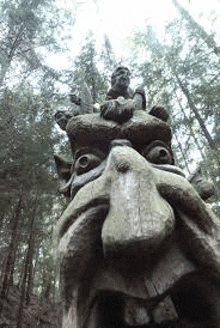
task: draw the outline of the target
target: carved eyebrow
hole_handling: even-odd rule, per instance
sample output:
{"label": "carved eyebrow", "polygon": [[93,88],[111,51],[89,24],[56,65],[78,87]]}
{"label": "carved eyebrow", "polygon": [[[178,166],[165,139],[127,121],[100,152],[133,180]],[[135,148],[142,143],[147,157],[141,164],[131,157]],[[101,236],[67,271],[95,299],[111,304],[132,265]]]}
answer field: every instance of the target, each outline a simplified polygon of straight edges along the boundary
{"label": "carved eyebrow", "polygon": [[75,152],[74,157],[75,161],[77,159],[84,154],[91,152],[90,153],[92,152],[92,149],[88,147],[84,147],[80,149]]}
{"label": "carved eyebrow", "polygon": [[96,155],[104,159],[106,157],[104,153],[99,150],[95,148],[89,147],[84,147],[80,149],[75,152],[74,156],[74,160],[76,160],[81,156],[85,154],[89,154],[88,153]]}

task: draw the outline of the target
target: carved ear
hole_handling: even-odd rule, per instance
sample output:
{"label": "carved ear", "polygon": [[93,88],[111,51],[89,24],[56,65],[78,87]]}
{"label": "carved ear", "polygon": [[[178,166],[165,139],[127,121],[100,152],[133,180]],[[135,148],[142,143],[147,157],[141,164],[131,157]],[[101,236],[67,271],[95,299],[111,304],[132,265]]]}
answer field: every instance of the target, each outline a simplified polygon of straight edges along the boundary
{"label": "carved ear", "polygon": [[71,169],[73,162],[71,161],[67,161],[59,155],[58,154],[54,154],[55,163],[56,165],[57,171],[59,178],[64,179],[66,181],[68,181],[70,179],[71,175]]}
{"label": "carved ear", "polygon": [[151,110],[150,109],[149,114],[158,118],[165,122],[168,120],[169,116],[169,115],[165,108],[161,106],[153,106]]}

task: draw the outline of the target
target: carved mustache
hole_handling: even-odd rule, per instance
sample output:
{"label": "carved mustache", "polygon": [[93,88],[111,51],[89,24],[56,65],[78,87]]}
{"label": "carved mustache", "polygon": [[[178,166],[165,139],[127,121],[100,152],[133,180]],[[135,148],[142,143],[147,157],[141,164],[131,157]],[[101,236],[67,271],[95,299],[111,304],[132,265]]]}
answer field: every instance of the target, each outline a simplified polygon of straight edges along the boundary
{"label": "carved mustache", "polygon": [[181,247],[192,256],[195,261],[205,268],[213,277],[216,281],[220,282],[220,240],[219,229],[220,227],[213,213],[207,206],[197,193],[185,179],[176,179],[174,184],[170,185],[168,177],[163,173],[163,182],[161,179],[157,184],[158,192],[171,204],[175,211],[177,220],[181,226],[179,230],[179,240],[184,242]]}

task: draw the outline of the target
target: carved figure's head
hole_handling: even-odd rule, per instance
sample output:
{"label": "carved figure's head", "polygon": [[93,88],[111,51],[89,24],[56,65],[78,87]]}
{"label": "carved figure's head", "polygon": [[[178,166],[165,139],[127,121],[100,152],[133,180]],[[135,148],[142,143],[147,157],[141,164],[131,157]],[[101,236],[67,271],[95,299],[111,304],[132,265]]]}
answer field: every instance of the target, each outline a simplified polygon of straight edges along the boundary
{"label": "carved figure's head", "polygon": [[111,86],[115,88],[121,90],[119,89],[125,90],[129,87],[130,81],[130,72],[128,68],[123,66],[120,66],[119,68],[118,66],[112,74],[111,79]]}
{"label": "carved figure's head", "polygon": [[74,117],[69,122],[66,129],[70,140],[74,159],[68,177],[66,165],[64,172],[72,199],[56,226],[55,232],[61,264],[61,274],[65,304],[63,327],[92,328],[119,328],[134,327],[157,328],[198,327],[203,328],[220,326],[220,255],[218,241],[218,224],[215,217],[184,176],[183,171],[174,165],[173,156],[170,146],[171,142],[171,131],[166,123],[142,111],[135,111],[133,117],[124,124],[106,120],[95,114]]}

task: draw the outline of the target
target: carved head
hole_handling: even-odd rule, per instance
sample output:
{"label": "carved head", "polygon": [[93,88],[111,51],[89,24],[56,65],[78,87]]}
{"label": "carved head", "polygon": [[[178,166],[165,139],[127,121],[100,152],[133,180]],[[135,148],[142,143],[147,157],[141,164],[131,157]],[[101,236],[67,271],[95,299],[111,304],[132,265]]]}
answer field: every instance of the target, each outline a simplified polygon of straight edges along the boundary
{"label": "carved head", "polygon": [[72,199],[56,226],[55,232],[61,264],[61,275],[65,305],[63,327],[92,328],[111,328],[142,327],[157,328],[200,327],[220,327],[220,254],[218,242],[219,226],[214,215],[185,178],[183,172],[174,165],[172,152],[170,148],[171,134],[169,126],[164,122],[142,111],[135,111],[133,117],[124,124],[105,120],[94,114],[75,117],[70,120],[67,126],[67,132],[70,140],[74,158],[68,183]]}
{"label": "carved head", "polygon": [[118,66],[112,74],[111,79],[111,86],[120,90],[120,89],[124,90],[128,88],[130,83],[130,72],[128,68],[123,66]]}

